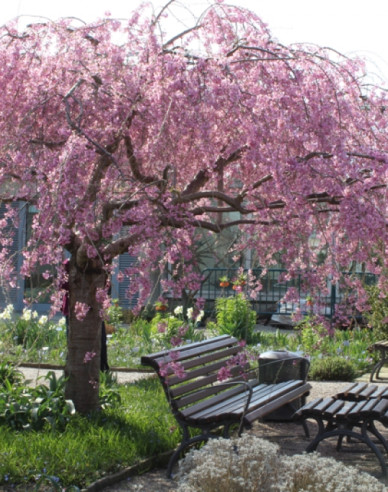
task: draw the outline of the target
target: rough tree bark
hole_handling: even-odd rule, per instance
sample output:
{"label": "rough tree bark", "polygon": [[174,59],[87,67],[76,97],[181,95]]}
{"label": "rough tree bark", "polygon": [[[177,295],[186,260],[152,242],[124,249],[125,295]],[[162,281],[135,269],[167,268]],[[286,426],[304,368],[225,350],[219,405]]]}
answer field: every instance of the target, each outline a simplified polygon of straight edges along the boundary
{"label": "rough tree bark", "polygon": [[[66,398],[72,399],[78,412],[86,413],[93,409],[97,409],[99,405],[99,385],[102,319],[101,318],[101,306],[96,298],[97,290],[105,287],[107,277],[105,272],[95,264],[90,264],[82,269],[75,262],[71,260],[69,276],[69,304],[70,312],[68,346],[68,351],[65,370],[65,374],[68,379],[66,387]],[[90,308],[82,321],[76,318],[76,303],[83,303]],[[78,391],[81,386],[84,391]]]}

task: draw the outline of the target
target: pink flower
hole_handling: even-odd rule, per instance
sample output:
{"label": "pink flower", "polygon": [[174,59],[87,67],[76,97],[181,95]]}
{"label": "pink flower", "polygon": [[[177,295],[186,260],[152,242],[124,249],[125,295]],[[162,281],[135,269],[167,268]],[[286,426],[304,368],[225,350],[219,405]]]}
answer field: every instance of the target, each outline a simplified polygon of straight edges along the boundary
{"label": "pink flower", "polygon": [[84,357],[83,362],[85,364],[89,362],[97,355],[96,352],[86,352]]}
{"label": "pink flower", "polygon": [[231,378],[232,375],[230,371],[229,367],[224,366],[218,371],[217,380],[221,382]]}
{"label": "pink flower", "polygon": [[173,347],[178,346],[182,344],[183,340],[181,337],[173,336],[170,341],[170,342]]}
{"label": "pink flower", "polygon": [[173,372],[177,377],[182,379],[184,378],[186,374],[183,366],[182,365],[182,364],[176,362],[172,362],[171,361],[170,366]]}
{"label": "pink flower", "polygon": [[179,356],[180,356],[180,352],[178,351],[170,351],[169,355],[172,361],[174,361],[178,360]]}
{"label": "pink flower", "polygon": [[80,302],[77,301],[75,304],[75,311],[76,317],[79,321],[83,321],[86,316],[86,315],[90,308],[87,304]]}
{"label": "pink flower", "polygon": [[162,323],[158,323],[157,328],[158,333],[165,333],[167,329],[167,324],[164,322],[160,322]]}

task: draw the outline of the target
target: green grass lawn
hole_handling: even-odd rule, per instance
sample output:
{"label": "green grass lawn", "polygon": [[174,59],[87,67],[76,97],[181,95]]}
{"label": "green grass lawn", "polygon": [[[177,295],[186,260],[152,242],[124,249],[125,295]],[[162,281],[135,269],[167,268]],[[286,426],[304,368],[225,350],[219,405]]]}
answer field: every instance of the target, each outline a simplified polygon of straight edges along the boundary
{"label": "green grass lawn", "polygon": [[108,409],[88,417],[77,415],[72,417],[63,432],[46,428],[40,431],[26,430],[14,430],[6,425],[0,425],[0,484],[4,486],[27,485],[33,490],[33,486],[40,480],[50,484],[56,483],[62,487],[76,486],[81,489],[104,475],[110,474],[150,457],[159,455],[176,447],[180,439],[175,420],[170,412],[159,381],[151,378],[131,384],[115,386],[121,398],[121,402]]}

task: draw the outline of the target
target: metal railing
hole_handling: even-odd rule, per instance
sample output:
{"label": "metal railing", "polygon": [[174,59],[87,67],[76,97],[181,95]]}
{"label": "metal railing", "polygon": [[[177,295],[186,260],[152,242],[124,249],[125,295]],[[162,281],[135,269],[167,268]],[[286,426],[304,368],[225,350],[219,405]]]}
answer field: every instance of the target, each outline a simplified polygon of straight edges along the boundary
{"label": "metal railing", "polygon": [[[262,287],[252,300],[249,296],[252,306],[259,315],[268,316],[275,314],[291,314],[297,310],[308,311],[306,306],[309,293],[304,284],[301,275],[297,275],[289,280],[284,280],[284,274],[288,272],[283,269],[268,269],[263,275],[263,269],[257,268],[249,270],[251,277],[260,280]],[[236,268],[210,268],[202,271],[203,279],[200,290],[199,295],[207,301],[207,310],[212,310],[211,305],[216,298],[224,296],[230,296],[235,294],[232,283],[227,287],[221,287],[219,279],[224,276],[232,280],[242,271]],[[314,304],[322,315],[332,318],[337,306],[349,291],[337,284],[332,284],[328,279],[326,292],[314,293]],[[356,273],[366,285],[373,285],[377,278],[374,274],[366,273]],[[283,302],[284,297],[292,287],[296,293],[299,301],[289,302]],[[246,293],[249,287],[246,285],[241,288]],[[244,273],[249,272],[245,269]]]}

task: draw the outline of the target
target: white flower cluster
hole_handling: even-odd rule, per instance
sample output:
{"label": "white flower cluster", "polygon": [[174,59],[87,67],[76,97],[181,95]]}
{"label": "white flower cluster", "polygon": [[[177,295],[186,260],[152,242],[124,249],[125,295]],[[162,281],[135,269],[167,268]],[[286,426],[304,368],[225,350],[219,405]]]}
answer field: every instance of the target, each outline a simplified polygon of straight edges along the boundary
{"label": "white flower cluster", "polygon": [[263,439],[258,438],[247,433],[238,439],[212,439],[199,450],[192,450],[185,458],[179,462],[178,483],[178,492],[213,492],[217,490],[224,490],[230,492],[288,492],[292,491],[307,492],[381,492],[388,490],[381,482],[366,473],[360,472],[357,468],[347,466],[331,458],[321,457],[318,453],[293,455],[292,457],[280,455],[278,446]]}
{"label": "white flower cluster", "polygon": [[179,315],[183,314],[183,306],[177,306],[174,310],[174,314],[178,316]]}
{"label": "white flower cluster", "polygon": [[22,313],[21,318],[22,319],[26,321],[30,321],[30,320],[38,318],[38,314],[37,311],[31,311],[30,309],[26,308],[24,308]]}
{"label": "white flower cluster", "polygon": [[5,320],[11,320],[14,312],[14,308],[12,304],[8,304],[4,310],[0,314],[0,319]]}
{"label": "white flower cluster", "polygon": [[[183,310],[183,306],[177,306],[174,310],[174,315],[178,316],[183,314],[184,308]],[[187,317],[190,321],[191,320],[193,319],[194,309],[191,307],[187,309]],[[204,312],[202,309],[198,314],[195,319],[195,322],[200,322],[204,316]]]}

